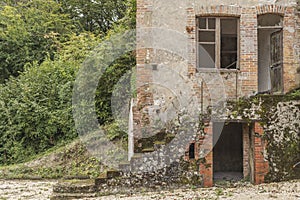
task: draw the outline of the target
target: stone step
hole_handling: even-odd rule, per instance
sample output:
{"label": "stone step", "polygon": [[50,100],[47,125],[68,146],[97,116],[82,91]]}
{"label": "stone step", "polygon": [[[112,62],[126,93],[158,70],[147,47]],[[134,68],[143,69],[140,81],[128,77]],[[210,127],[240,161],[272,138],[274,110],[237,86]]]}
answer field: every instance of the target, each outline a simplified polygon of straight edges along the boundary
{"label": "stone step", "polygon": [[107,171],[106,171],[100,174],[98,178],[104,178],[109,179],[121,176],[121,172],[116,170],[109,170]]}
{"label": "stone step", "polygon": [[167,143],[164,141],[156,141],[155,140],[154,145],[165,145]]}
{"label": "stone step", "polygon": [[97,196],[96,193],[53,193],[51,197],[50,196],[50,200],[63,200],[80,199],[93,198]]}
{"label": "stone step", "polygon": [[98,187],[103,184],[106,184],[108,179],[106,178],[96,178],[95,181],[95,186]]}
{"label": "stone step", "polygon": [[88,176],[82,176],[84,175],[80,176],[72,176],[74,175],[71,176],[67,175],[63,177],[63,179],[68,180],[88,180],[91,178]]}
{"label": "stone step", "polygon": [[56,193],[80,193],[93,193],[96,191],[95,184],[95,180],[63,180],[53,186],[53,192]]}
{"label": "stone step", "polygon": [[130,171],[131,167],[130,162],[125,162],[127,163],[120,163],[119,165],[119,169],[122,171]]}
{"label": "stone step", "polygon": [[121,172],[116,170],[110,170],[106,172],[106,175],[108,179],[115,178],[121,176]]}
{"label": "stone step", "polygon": [[141,152],[145,153],[154,152],[156,150],[153,148],[146,148],[141,150],[143,151]]}
{"label": "stone step", "polygon": [[133,157],[131,158],[133,159],[137,159],[142,158],[143,154],[141,153],[134,153]]}

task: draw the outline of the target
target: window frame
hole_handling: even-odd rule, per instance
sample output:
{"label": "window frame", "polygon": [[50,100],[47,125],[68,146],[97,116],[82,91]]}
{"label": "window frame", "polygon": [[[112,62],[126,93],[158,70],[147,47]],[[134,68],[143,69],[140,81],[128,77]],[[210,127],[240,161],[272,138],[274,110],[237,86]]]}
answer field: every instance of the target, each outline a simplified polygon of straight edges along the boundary
{"label": "window frame", "polygon": [[[227,71],[228,70],[232,71],[241,69],[240,68],[240,19],[239,17],[231,16],[226,16],[222,17],[216,16],[196,16],[196,64],[196,68],[199,70],[214,70],[216,69],[223,70]],[[221,19],[235,19],[237,23],[237,55],[236,68],[229,69],[221,67]],[[214,18],[215,20],[215,48],[215,66],[212,68],[204,67],[200,67],[199,54],[199,44],[201,43],[199,39],[199,31],[205,31],[209,30],[208,27],[208,20],[206,20],[206,29],[201,29],[199,23],[200,25],[200,18]]]}

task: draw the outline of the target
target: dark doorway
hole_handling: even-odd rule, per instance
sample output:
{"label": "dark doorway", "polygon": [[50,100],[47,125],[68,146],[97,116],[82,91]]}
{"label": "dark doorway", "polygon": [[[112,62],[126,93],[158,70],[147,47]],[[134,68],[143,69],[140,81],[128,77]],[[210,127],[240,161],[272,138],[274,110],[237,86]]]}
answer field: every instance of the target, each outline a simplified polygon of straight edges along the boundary
{"label": "dark doorway", "polygon": [[191,143],[193,144],[190,144],[189,149],[189,159],[195,159],[195,143]]}
{"label": "dark doorway", "polygon": [[243,132],[242,123],[231,123],[227,124],[221,123],[214,123],[213,129],[214,133],[213,137],[213,141],[215,145],[213,149],[213,162],[214,180],[228,180],[237,181],[243,178]]}

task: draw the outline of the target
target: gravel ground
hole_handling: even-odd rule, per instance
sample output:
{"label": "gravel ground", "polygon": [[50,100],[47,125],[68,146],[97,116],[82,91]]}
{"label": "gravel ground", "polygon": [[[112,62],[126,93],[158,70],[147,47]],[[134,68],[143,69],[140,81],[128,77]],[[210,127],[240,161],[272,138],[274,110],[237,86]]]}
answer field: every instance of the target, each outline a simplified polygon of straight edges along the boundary
{"label": "gravel ground", "polygon": [[[207,189],[202,188],[198,189],[167,191],[152,193],[145,193],[129,196],[124,196],[120,195],[114,196],[109,196],[90,199],[93,200],[112,200],[116,199],[129,200],[151,200],[162,199],[173,200],[216,199],[224,199],[241,200],[245,199],[260,200],[278,199],[293,200],[300,200],[300,179],[295,181],[265,184],[255,186],[245,183],[240,183],[231,188],[215,187]],[[0,180],[0,200],[7,200],[11,199],[16,200],[42,200],[49,199],[49,197],[52,193],[52,187],[57,181],[37,181],[15,180]]]}
{"label": "gravel ground", "polygon": [[130,197],[120,196],[110,196],[99,198],[97,199],[106,200],[118,199],[127,200],[152,200],[156,199],[179,200],[189,200],[212,199],[222,199],[241,200],[245,199],[258,200],[280,199],[291,200],[300,200],[300,180],[295,181],[287,182],[265,184],[254,186],[248,183],[238,183],[235,187],[229,188],[215,187],[207,189],[203,188],[192,190],[177,190],[170,192],[150,193],[146,193],[142,195],[134,195]]}
{"label": "gravel ground", "polygon": [[41,181],[25,180],[0,180],[0,200],[44,200],[49,199],[52,193],[52,186],[58,181],[53,181],[45,180]]}

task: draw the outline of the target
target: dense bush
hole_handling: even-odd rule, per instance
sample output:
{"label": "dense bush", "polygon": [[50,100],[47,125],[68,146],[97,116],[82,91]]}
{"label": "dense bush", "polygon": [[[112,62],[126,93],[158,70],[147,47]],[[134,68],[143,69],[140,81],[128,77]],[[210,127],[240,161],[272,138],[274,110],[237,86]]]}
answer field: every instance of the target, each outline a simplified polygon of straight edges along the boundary
{"label": "dense bush", "polygon": [[[0,165],[3,165],[22,162],[30,159],[30,157],[42,152],[60,143],[64,143],[73,140],[77,135],[74,123],[72,108],[73,85],[77,72],[86,58],[90,53],[100,42],[101,38],[95,36],[89,32],[85,32],[78,35],[74,34],[67,34],[68,41],[58,43],[58,53],[49,56],[42,62],[39,60],[27,63],[24,72],[20,72],[19,77],[12,77],[4,84],[0,84]],[[135,64],[134,54],[128,53],[117,60],[109,66],[104,74],[100,79],[97,93],[96,108],[100,122],[104,124],[109,121],[112,122],[110,107],[110,100],[114,86],[117,82],[119,78]],[[104,39],[108,39],[112,35],[124,31],[134,24],[135,19],[131,19],[135,10],[135,4],[130,0],[129,6],[133,8],[129,10],[124,19],[114,27]],[[108,134],[110,139],[124,138],[124,132],[119,130],[115,122],[112,126],[106,125]]]}
{"label": "dense bush", "polygon": [[0,155],[0,163],[5,164],[16,163],[26,160],[29,156],[34,155],[52,147],[62,142],[67,142],[73,139],[77,136],[74,126],[72,111],[72,101],[73,85],[78,69],[88,53],[99,43],[99,39],[92,34],[85,33],[80,35],[70,35],[71,40],[61,45],[61,51],[54,61],[47,59],[41,64],[36,63],[27,65],[25,71],[15,78],[11,77],[7,83],[0,85]]}
{"label": "dense bush", "polygon": [[61,141],[73,139],[76,135],[73,122],[71,105],[72,85],[78,66],[72,62],[51,61],[47,60],[40,65],[35,64],[29,68],[17,78],[11,78],[7,84],[1,87],[0,92],[0,130],[1,134],[0,141],[0,145],[1,163],[14,163],[26,160],[28,156],[41,152],[56,145]]}

